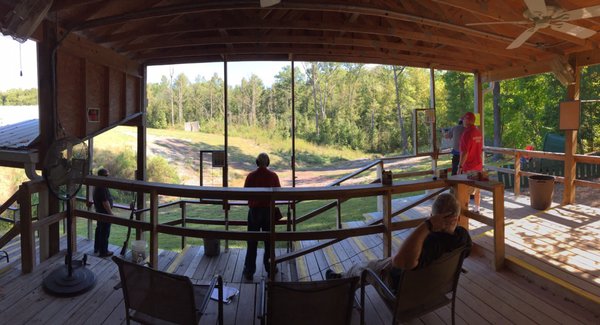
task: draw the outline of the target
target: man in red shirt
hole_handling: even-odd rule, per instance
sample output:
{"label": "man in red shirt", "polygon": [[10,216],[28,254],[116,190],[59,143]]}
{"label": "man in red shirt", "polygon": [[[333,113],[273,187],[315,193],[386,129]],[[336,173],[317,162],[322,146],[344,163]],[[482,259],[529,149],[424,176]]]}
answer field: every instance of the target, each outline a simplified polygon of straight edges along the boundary
{"label": "man in red shirt", "polygon": [[[279,179],[276,173],[267,169],[270,163],[269,156],[265,153],[260,153],[256,160],[257,169],[247,175],[245,182],[244,187],[281,187]],[[248,202],[249,207],[248,218],[248,231],[270,231],[270,201],[250,200]],[[249,240],[247,243],[247,251],[243,273],[246,280],[253,280],[253,276],[256,269],[257,240]],[[264,245],[265,253],[263,257],[263,264],[268,273],[270,266],[269,256],[270,246],[268,241],[264,241]]]}
{"label": "man in red shirt", "polygon": [[[481,132],[475,125],[475,115],[471,112],[467,112],[463,117],[463,121],[465,129],[462,134],[460,144],[460,152],[459,173],[461,174],[473,171],[481,172],[483,168],[482,154],[483,144],[483,137]],[[474,197],[475,205],[475,212],[479,212],[481,195],[479,190],[475,189]]]}

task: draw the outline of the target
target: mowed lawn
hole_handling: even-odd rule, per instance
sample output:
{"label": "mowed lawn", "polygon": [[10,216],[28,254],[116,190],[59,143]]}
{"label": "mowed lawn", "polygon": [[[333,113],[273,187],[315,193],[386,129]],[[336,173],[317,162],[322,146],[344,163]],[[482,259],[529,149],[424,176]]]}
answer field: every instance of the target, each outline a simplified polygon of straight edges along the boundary
{"label": "mowed lawn", "polygon": [[[287,177],[286,169],[291,153],[291,144],[289,139],[273,139],[267,132],[238,132],[252,135],[251,137],[229,136],[229,157],[230,167],[230,186],[241,186],[248,171],[253,169],[253,160],[259,152],[269,152],[272,162],[272,167],[280,172],[282,180]],[[321,175],[325,183],[331,182],[350,173],[372,161],[377,156],[344,148],[322,147],[303,141],[298,141],[296,147],[298,159],[297,163],[298,169],[310,172],[313,168],[315,173]],[[188,132],[177,130],[166,130],[148,129],[148,148],[154,148],[167,142],[171,144],[166,152],[169,156],[164,157],[177,168],[198,173],[190,177],[199,177],[198,159],[200,150],[220,150],[223,145],[223,136],[198,132]],[[135,149],[136,132],[133,127],[118,127],[95,138],[94,149],[117,151],[127,148],[131,150]],[[342,222],[364,220],[364,213],[377,211],[376,197],[350,199],[341,205]],[[298,231],[335,229],[337,212],[334,208],[296,226]],[[213,205],[187,204],[187,218],[224,219],[224,212],[221,206]],[[296,214],[298,218],[332,201],[330,200],[300,202],[296,207]],[[181,211],[178,205],[159,209],[159,222],[165,222],[181,218]],[[161,249],[181,250],[181,239],[175,236],[159,235],[159,245]],[[127,231],[126,227],[112,225],[110,243],[119,246],[123,244]],[[229,212],[229,220],[247,220],[247,206],[233,206]],[[78,235],[86,236],[88,220],[78,219],[77,223]],[[401,171],[431,169],[430,161],[404,168]],[[199,225],[194,224],[187,227],[202,229],[225,229],[221,226]],[[363,179],[374,180],[375,170],[360,175]],[[129,218],[129,210],[115,209],[120,217]],[[201,245],[203,240],[196,238],[188,238],[188,244]],[[180,198],[161,198],[160,204],[170,202]],[[232,247],[245,246],[244,242],[229,242]],[[243,231],[246,227],[230,227],[230,229]],[[449,165],[449,161],[443,160],[440,165]],[[285,231],[285,226],[279,226],[278,230]],[[157,154],[149,149],[148,155]],[[132,197],[129,193],[120,197]],[[285,215],[287,208],[281,207]],[[330,173],[322,173],[325,168]],[[128,201],[119,203],[129,205]],[[91,235],[93,239],[94,224]],[[172,143],[184,145],[179,146]]]}

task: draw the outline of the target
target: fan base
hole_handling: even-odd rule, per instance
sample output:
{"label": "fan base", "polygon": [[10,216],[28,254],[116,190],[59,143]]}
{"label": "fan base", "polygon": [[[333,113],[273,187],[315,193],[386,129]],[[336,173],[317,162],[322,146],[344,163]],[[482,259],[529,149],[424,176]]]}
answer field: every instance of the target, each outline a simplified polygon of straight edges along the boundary
{"label": "fan base", "polygon": [[62,297],[75,296],[82,294],[92,289],[96,283],[96,277],[92,271],[82,266],[78,267],[73,266],[72,275],[68,275],[68,265],[61,265],[49,274],[43,281],[43,289],[49,294]]}

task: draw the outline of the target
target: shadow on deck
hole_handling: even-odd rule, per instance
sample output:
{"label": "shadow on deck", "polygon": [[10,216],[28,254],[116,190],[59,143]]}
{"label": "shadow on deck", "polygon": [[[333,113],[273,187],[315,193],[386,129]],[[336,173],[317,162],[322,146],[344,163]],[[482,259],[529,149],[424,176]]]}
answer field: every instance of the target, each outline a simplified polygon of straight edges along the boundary
{"label": "shadow on deck", "polygon": [[[64,252],[38,265],[31,274],[21,275],[18,257],[18,240],[7,246],[12,255],[11,263],[2,265],[0,277],[0,311],[3,323],[10,324],[40,323],[55,324],[123,324],[125,315],[121,291],[113,288],[119,281],[116,265],[109,259],[89,256],[89,268],[96,274],[98,281],[93,290],[80,296],[72,298],[55,298],[46,294],[41,287],[42,280],[48,272],[64,261]],[[482,250],[478,250],[466,260],[464,266],[468,273],[462,275],[459,286],[457,304],[457,324],[505,323],[572,324],[596,324],[600,321],[591,311],[540,288],[510,270],[494,272]],[[205,257],[202,247],[191,246],[178,253],[170,251],[161,251],[159,255],[159,269],[188,276],[196,283],[207,281],[215,273],[222,274],[227,285],[237,287],[241,293],[225,309],[225,324],[259,324],[256,315],[256,302],[258,283],[267,274],[260,265],[252,282],[243,280],[242,273],[245,249],[230,249],[215,257]],[[290,279],[304,281],[323,279],[325,270],[331,267],[341,272],[361,260],[381,257],[381,236],[371,235],[348,239],[290,262],[279,265],[278,281]],[[390,324],[391,316],[374,290],[368,290],[366,312],[368,324]],[[414,321],[420,324],[450,324],[450,307],[445,307]],[[202,319],[201,324],[216,324],[216,302],[211,302],[206,317]],[[91,254],[93,242],[79,237],[78,242],[79,254]],[[396,232],[395,245],[399,243],[408,231]],[[356,311],[352,324],[358,324],[358,315]],[[264,251],[259,250],[258,262]],[[297,245],[311,244],[305,241]],[[285,251],[281,248],[278,254]]]}

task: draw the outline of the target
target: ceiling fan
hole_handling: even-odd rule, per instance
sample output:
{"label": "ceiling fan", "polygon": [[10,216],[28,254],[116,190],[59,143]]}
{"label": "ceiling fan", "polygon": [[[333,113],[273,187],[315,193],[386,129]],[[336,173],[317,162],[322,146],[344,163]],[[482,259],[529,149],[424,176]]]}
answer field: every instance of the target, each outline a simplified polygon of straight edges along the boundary
{"label": "ceiling fan", "polygon": [[260,7],[264,8],[267,7],[273,6],[280,3],[281,0],[260,0]]}
{"label": "ceiling fan", "polygon": [[555,31],[562,32],[582,39],[589,38],[598,32],[594,30],[576,25],[566,22],[581,19],[591,18],[600,16],[600,5],[583,8],[567,11],[561,8],[553,6],[547,6],[544,0],[523,0],[528,8],[522,15],[528,20],[516,21],[490,22],[466,24],[470,26],[479,25],[508,24],[524,24],[529,25],[533,23],[533,26],[529,28],[519,35],[506,49],[518,48],[524,43],[536,32],[541,29],[549,27]]}

